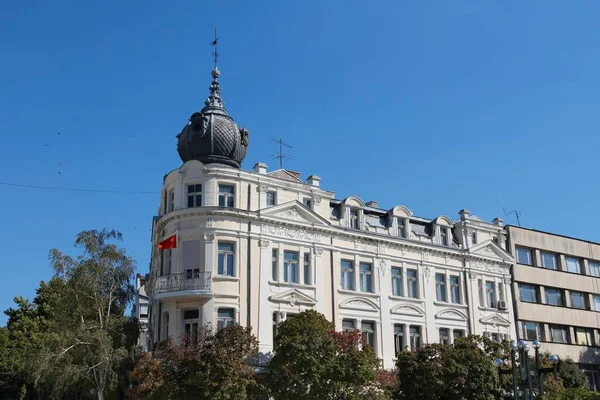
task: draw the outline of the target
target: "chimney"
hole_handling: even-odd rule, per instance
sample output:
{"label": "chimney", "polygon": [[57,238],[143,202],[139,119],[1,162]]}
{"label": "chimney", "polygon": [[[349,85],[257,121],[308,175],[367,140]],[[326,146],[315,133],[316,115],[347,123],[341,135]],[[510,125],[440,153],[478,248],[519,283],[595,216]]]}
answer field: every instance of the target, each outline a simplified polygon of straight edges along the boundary
{"label": "chimney", "polygon": [[501,227],[504,225],[503,220],[503,219],[497,217],[493,219],[492,222],[495,225]]}
{"label": "chimney", "polygon": [[255,172],[261,174],[266,174],[267,172],[267,165],[259,162],[255,164],[254,169]]}
{"label": "chimney", "polygon": [[371,201],[366,202],[366,206],[369,207],[375,208],[379,208],[379,204],[378,201],[371,200]]}
{"label": "chimney", "polygon": [[308,184],[317,187],[321,186],[320,185],[321,178],[315,175],[310,175],[307,180]]}
{"label": "chimney", "polygon": [[470,213],[467,209],[463,209],[459,211],[459,215],[460,215],[462,221],[468,219],[471,214]]}

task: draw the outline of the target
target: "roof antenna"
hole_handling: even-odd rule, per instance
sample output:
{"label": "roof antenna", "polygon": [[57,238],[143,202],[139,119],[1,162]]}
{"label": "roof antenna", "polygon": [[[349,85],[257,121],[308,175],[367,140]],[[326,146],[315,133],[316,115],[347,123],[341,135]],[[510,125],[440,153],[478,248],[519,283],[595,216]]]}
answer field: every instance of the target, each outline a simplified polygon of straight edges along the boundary
{"label": "roof antenna", "polygon": [[501,199],[503,211],[505,216],[506,216],[510,215],[514,213],[516,217],[518,225],[519,226],[521,226],[520,221],[520,219],[521,213],[515,209],[507,213],[503,204],[503,203],[502,199]]}
{"label": "roof antenna", "polygon": [[279,159],[280,170],[281,169],[283,169],[283,160],[286,159],[291,159],[292,157],[283,153],[283,146],[285,146],[289,148],[293,147],[283,142],[281,138],[277,139],[271,137],[270,139],[275,142],[279,144],[279,152],[271,155],[271,159]]}
{"label": "roof antenna", "polygon": [[217,37],[217,32],[216,27],[214,31],[215,35],[215,39],[212,41],[210,43],[211,46],[214,46],[214,54],[213,52],[215,68],[217,67],[218,55],[219,57],[218,48],[218,41],[220,38],[221,37]]}

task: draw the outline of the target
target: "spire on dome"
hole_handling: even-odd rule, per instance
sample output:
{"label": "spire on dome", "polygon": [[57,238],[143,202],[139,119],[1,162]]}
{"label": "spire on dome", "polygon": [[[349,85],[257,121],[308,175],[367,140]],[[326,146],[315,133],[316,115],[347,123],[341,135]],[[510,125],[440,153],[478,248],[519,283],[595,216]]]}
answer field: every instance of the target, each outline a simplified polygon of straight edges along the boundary
{"label": "spire on dome", "polygon": [[215,107],[224,108],[224,106],[220,95],[221,91],[219,83],[220,72],[215,64],[215,66],[211,73],[213,79],[209,88],[210,92],[209,96],[205,102],[205,106],[210,107]]}

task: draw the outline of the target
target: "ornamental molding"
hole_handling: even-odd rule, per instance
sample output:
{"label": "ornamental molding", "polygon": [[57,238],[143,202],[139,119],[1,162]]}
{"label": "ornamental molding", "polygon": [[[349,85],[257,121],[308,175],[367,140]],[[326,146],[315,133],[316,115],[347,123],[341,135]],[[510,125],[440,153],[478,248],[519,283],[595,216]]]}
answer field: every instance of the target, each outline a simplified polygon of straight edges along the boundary
{"label": "ornamental molding", "polygon": [[410,304],[403,304],[398,306],[391,310],[391,313],[394,314],[404,315],[411,316],[424,317],[425,315],[424,311],[417,306]]}
{"label": "ornamental molding", "polygon": [[467,317],[463,312],[456,310],[443,310],[436,314],[435,317],[437,319],[444,319],[460,321],[467,321]]}
{"label": "ornamental molding", "polygon": [[387,272],[390,268],[390,263],[388,260],[384,259],[380,259],[378,263],[377,262],[377,267],[380,271],[383,277],[384,276],[385,277]]}
{"label": "ornamental molding", "polygon": [[320,243],[324,236],[318,233],[310,232],[305,230],[289,228],[281,226],[275,226],[264,224],[262,227],[262,233],[280,237],[303,240],[313,242]]}
{"label": "ornamental molding", "polygon": [[375,312],[379,310],[379,306],[373,301],[369,299],[365,298],[354,297],[341,302],[338,308],[347,309],[357,310],[364,311],[370,311]]}
{"label": "ornamental molding", "polygon": [[424,275],[427,281],[428,282],[429,282],[431,275],[431,267],[429,266],[425,266],[424,271]]}
{"label": "ornamental molding", "polygon": [[315,247],[313,249],[313,254],[319,257],[323,255],[323,248]]}
{"label": "ornamental molding", "polygon": [[268,240],[259,240],[259,247],[263,248],[271,246],[270,245],[270,241]]}
{"label": "ornamental molding", "polygon": [[495,314],[490,316],[483,318],[480,319],[480,323],[481,323],[485,325],[491,325],[494,327],[502,326],[504,327],[508,327],[511,325],[510,321],[503,317],[497,314]]}
{"label": "ornamental molding", "polygon": [[315,196],[313,200],[314,204],[317,205],[321,204],[322,198],[320,197]]}
{"label": "ornamental molding", "polygon": [[215,235],[213,234],[205,234],[204,237],[205,242],[210,243],[214,242],[215,238]]}

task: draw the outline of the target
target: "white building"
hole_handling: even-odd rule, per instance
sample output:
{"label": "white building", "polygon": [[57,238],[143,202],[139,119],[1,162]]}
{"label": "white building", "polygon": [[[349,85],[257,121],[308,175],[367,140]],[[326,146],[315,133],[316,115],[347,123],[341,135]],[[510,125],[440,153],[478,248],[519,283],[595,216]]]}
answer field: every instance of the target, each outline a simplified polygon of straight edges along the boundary
{"label": "white building", "polygon": [[[248,147],[248,131],[237,126],[225,111],[220,95],[219,72],[215,67],[209,96],[202,111],[192,115],[189,123],[178,136],[178,150],[184,165],[165,175],[159,209],[153,225],[153,251],[149,286],[150,303],[150,340],[154,342],[193,331],[207,323],[216,328],[234,323],[252,327],[264,354],[272,350],[274,332],[278,323],[304,310],[315,309],[335,323],[336,329],[359,328],[388,368],[392,368],[395,349],[436,342],[452,343],[454,337],[469,334],[484,334],[496,339],[515,337],[509,269],[513,259],[506,251],[506,232],[500,219],[487,223],[463,209],[455,222],[444,216],[431,219],[417,217],[406,207],[398,205],[387,210],[353,196],[338,201],[333,192],[322,190],[320,179],[313,174],[303,181],[298,173],[281,169],[269,172],[266,165],[257,162],[253,171],[239,169]],[[177,234],[177,248],[159,251],[158,243]]]}
{"label": "white building", "polygon": [[134,315],[138,320],[140,324],[140,335],[137,343],[147,352],[149,343],[148,336],[148,324],[149,300],[146,291],[146,285],[149,278],[148,273],[144,276],[138,273],[136,276],[136,297],[135,302]]}

